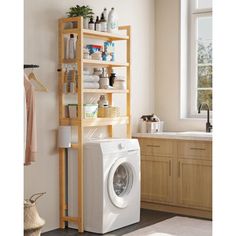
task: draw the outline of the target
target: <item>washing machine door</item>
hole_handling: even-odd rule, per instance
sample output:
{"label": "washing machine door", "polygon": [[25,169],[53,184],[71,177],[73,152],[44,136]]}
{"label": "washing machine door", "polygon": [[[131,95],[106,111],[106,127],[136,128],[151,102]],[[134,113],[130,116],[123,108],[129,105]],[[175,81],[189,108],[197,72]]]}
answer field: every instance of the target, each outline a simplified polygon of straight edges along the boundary
{"label": "washing machine door", "polygon": [[119,158],[113,165],[110,170],[108,178],[108,188],[109,196],[111,201],[116,207],[120,208],[124,208],[128,206],[128,204],[134,185],[134,179],[136,178],[135,171],[135,170],[132,164],[128,160],[128,158]]}

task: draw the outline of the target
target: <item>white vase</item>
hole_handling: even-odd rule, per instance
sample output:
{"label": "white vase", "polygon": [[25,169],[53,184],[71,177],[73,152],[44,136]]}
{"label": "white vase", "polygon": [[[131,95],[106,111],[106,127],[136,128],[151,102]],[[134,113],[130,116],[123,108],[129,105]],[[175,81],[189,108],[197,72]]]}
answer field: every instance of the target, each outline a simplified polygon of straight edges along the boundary
{"label": "white vase", "polygon": [[83,18],[83,27],[84,29],[88,29],[89,27],[88,28],[89,22],[89,18],[85,17],[87,18]]}

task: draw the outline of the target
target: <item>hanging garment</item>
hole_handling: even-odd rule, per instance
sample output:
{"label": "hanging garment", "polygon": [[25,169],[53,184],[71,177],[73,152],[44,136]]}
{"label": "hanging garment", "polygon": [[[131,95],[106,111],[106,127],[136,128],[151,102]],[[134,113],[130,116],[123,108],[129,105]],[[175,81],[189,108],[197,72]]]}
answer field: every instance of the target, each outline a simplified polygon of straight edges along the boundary
{"label": "hanging garment", "polygon": [[35,99],[34,88],[32,84],[30,82],[26,74],[24,76],[25,100],[26,106],[26,128],[25,126],[26,134],[25,154],[25,165],[29,165],[36,159],[37,145],[37,141],[36,122],[36,116]]}

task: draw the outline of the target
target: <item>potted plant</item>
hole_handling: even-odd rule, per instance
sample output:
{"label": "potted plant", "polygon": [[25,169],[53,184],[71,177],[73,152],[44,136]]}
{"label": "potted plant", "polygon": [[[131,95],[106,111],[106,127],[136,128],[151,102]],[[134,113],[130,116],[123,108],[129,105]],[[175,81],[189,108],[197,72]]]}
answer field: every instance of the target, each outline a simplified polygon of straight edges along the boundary
{"label": "potted plant", "polygon": [[[86,6],[82,6],[76,5],[75,7],[71,7],[67,13],[67,16],[70,17],[75,17],[82,16],[84,19],[84,25],[83,25],[86,29],[88,28],[88,24],[89,20],[94,14],[92,10],[88,5]],[[75,24],[74,27],[76,27]]]}

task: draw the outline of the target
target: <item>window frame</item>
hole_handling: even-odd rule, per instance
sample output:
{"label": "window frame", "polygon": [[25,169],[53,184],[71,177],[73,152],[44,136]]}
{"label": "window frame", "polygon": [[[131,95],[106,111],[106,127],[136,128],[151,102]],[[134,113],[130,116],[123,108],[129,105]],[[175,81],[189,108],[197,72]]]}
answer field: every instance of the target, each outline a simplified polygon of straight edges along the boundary
{"label": "window frame", "polygon": [[[212,8],[204,8],[198,9],[197,6],[197,0],[192,0],[190,5],[189,14],[188,18],[190,23],[189,26],[188,33],[189,31],[189,56],[190,62],[188,66],[190,68],[189,71],[189,80],[188,85],[189,83],[188,90],[189,90],[188,97],[189,104],[188,105],[188,117],[191,118],[201,118],[206,117],[207,113],[206,111],[202,111],[198,115],[197,107],[198,85],[198,58],[197,51],[198,47],[197,34],[197,19],[200,17],[208,17],[208,16],[212,17]],[[213,91],[213,87],[208,89]],[[210,116],[212,116],[212,111],[210,111]]]}

